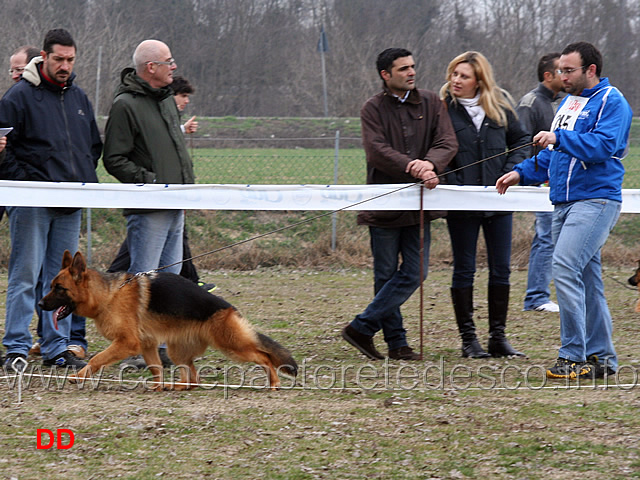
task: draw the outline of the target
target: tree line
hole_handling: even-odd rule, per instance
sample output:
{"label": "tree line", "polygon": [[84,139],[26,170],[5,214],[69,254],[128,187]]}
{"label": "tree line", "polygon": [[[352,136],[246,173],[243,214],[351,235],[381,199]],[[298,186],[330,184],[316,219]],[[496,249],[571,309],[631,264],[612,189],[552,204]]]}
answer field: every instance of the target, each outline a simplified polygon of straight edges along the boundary
{"label": "tree line", "polygon": [[[640,112],[640,41],[640,3],[636,0],[498,0],[320,0],[2,0],[0,50],[7,70],[11,53],[20,45],[31,44],[41,48],[45,32],[52,28],[67,28],[78,44],[77,83],[84,88],[100,115],[107,115],[122,68],[131,65],[131,56],[138,42],[154,37],[168,44],[178,65],[178,74],[187,77],[196,88],[191,112],[208,116],[262,116],[311,117],[324,115],[321,59],[318,44],[322,25],[327,35],[328,51],[324,53],[329,116],[358,116],[362,103],[380,89],[381,81],[375,71],[376,54],[391,45],[411,49],[417,62],[417,86],[437,91],[444,81],[446,66],[453,57],[466,50],[478,50],[485,54],[493,65],[497,82],[517,99],[537,84],[536,64],[539,56],[581,39],[595,44],[604,55],[603,73],[623,92],[636,112]],[[12,84],[7,73],[0,80],[2,93]]]}

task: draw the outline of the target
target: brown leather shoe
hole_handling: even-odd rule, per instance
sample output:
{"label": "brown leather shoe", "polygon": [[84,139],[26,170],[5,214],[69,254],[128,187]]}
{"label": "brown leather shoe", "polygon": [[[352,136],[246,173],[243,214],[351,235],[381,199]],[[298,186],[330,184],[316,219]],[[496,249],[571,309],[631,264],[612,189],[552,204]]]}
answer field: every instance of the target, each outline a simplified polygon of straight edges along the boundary
{"label": "brown leather shoe", "polygon": [[396,360],[406,360],[411,361],[422,360],[421,355],[413,351],[409,346],[403,346],[398,349],[389,350],[389,358]]}
{"label": "brown leather shoe", "polygon": [[35,342],[32,346],[28,353],[30,354],[28,355],[39,356],[41,355],[41,346],[39,342]]}
{"label": "brown leather shoe", "polygon": [[86,352],[84,348],[80,345],[68,345],[68,346],[67,350],[71,353],[77,358],[82,360],[86,358]]}
{"label": "brown leather shoe", "polygon": [[357,349],[366,356],[371,359],[374,360],[384,359],[385,357],[377,351],[373,342],[373,336],[364,335],[356,330],[350,325],[348,325],[342,329],[342,338]]}

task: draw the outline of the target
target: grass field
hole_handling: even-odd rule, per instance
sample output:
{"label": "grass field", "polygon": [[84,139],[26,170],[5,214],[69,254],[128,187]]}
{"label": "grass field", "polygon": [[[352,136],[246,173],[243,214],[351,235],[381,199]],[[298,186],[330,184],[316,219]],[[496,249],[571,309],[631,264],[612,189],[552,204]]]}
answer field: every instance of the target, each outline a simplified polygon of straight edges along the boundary
{"label": "grass field", "polygon": [[[154,393],[143,388],[146,375],[120,374],[117,365],[106,370],[101,384],[79,388],[56,379],[46,386],[36,377],[18,400],[18,390],[4,377],[0,382],[0,478],[35,479],[263,478],[268,479],[541,479],[624,479],[640,477],[640,428],[638,387],[640,315],[633,311],[639,293],[620,286],[631,271],[606,269],[605,284],[615,324],[614,339],[622,367],[619,377],[574,388],[561,383],[545,383],[541,371],[555,360],[559,332],[557,315],[520,311],[527,275],[516,271],[512,278],[512,295],[507,332],[513,345],[529,354],[527,359],[478,360],[460,359],[458,339],[448,293],[450,271],[432,271],[424,287],[424,362],[369,362],[339,337],[340,328],[367,305],[371,295],[371,272],[365,268],[330,271],[273,268],[248,272],[226,271],[208,272],[205,279],[219,284],[218,294],[233,302],[257,328],[290,348],[301,367],[296,387],[284,377],[282,391],[264,391],[264,376],[250,365],[237,365],[210,350],[196,363],[206,375],[206,387],[185,393]],[[36,429],[69,429],[75,434],[74,446],[66,450],[37,450]],[[480,341],[487,342],[486,272],[480,271],[477,278],[476,315]],[[416,293],[403,308],[411,346],[419,348],[419,297]],[[90,352],[95,353],[107,345],[89,321]],[[1,276],[0,289],[4,292],[7,278]],[[38,359],[30,360],[37,373]],[[385,351],[378,335],[377,346]],[[246,388],[234,387],[242,380]]]}

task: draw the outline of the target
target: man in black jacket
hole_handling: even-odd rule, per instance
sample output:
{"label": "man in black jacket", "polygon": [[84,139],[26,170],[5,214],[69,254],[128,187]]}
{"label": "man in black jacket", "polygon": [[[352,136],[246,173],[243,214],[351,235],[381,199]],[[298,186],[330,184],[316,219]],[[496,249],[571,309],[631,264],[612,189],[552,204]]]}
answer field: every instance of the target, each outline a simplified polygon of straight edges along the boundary
{"label": "man in black jacket", "polygon": [[[6,157],[0,167],[2,178],[13,180],[67,182],[98,182],[95,169],[102,150],[102,144],[91,104],[85,93],[74,82],[73,68],[76,57],[76,45],[71,35],[64,29],[53,29],[46,34],[40,60],[31,62],[24,71],[22,79],[7,92],[0,102],[0,127],[14,127],[7,137]],[[29,329],[36,301],[36,287],[41,271],[43,285],[46,290],[59,270],[64,250],[77,251],[82,211],[76,208],[7,207],[10,225],[11,251],[6,306],[6,322],[3,343],[7,350],[5,365],[13,365],[17,358],[25,359],[32,344],[32,338]],[[84,367],[84,363],[67,350],[71,325],[71,316],[61,319],[55,329],[52,312],[42,312],[43,341],[41,348],[44,365]],[[17,366],[24,367],[27,362],[16,362]]]}
{"label": "man in black jacket", "polygon": [[[560,52],[545,54],[538,62],[538,77],[540,84],[521,98],[516,108],[521,123],[530,136],[530,141],[539,131],[549,131],[557,108],[564,96],[561,76],[557,72],[559,64]],[[524,301],[524,311],[533,310],[541,312],[559,312],[559,306],[550,299],[550,291],[549,287],[552,277],[552,268],[553,244],[551,231],[552,217],[552,212],[536,212],[535,233],[530,249],[527,288]],[[535,153],[532,147],[528,153],[529,157]]]}

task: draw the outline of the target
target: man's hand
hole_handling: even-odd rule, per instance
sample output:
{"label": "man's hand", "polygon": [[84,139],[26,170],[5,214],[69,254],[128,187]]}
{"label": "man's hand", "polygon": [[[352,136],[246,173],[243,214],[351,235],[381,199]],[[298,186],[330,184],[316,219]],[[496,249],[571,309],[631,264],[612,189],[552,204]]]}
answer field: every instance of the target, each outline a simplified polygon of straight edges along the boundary
{"label": "man's hand", "polygon": [[405,172],[423,181],[425,186],[429,189],[435,188],[439,183],[439,179],[434,170],[434,165],[430,161],[415,159],[407,164]]}
{"label": "man's hand", "polygon": [[196,116],[192,116],[184,125],[185,133],[189,134],[193,133],[197,133],[196,132],[198,128],[198,123],[199,122],[195,121]]}
{"label": "man's hand", "polygon": [[557,139],[555,133],[546,131],[539,131],[533,138],[534,143],[535,143],[543,148],[547,148],[550,145],[555,145]]}
{"label": "man's hand", "polygon": [[1,137],[0,138],[0,153],[6,146],[7,140],[5,136]]}
{"label": "man's hand", "polygon": [[520,174],[516,171],[512,171],[504,175],[499,178],[496,183],[496,188],[499,194],[505,194],[509,186],[516,185],[520,182]]}

